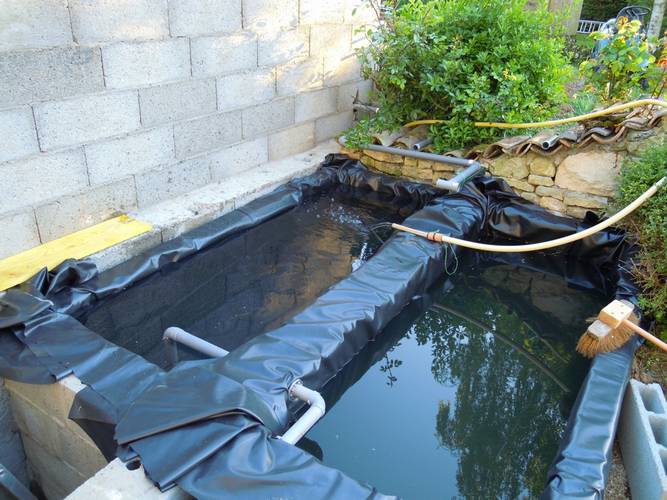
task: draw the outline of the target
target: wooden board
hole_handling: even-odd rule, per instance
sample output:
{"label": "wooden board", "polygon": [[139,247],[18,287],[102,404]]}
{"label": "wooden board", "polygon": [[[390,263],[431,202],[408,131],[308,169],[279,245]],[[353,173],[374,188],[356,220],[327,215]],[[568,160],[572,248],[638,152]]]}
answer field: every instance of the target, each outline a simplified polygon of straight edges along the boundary
{"label": "wooden board", "polygon": [[0,260],[0,291],[4,290],[21,283],[34,275],[44,267],[52,269],[67,259],[72,258],[80,259],[152,230],[152,225],[134,219],[126,215],[121,215],[93,226],[49,242],[7,258]]}

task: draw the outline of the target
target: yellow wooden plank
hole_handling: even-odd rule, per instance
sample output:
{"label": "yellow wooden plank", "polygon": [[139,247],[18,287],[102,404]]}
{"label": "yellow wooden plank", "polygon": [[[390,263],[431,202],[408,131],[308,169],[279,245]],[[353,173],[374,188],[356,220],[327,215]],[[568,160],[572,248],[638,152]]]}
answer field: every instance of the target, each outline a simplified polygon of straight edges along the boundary
{"label": "yellow wooden plank", "polygon": [[23,282],[45,267],[52,269],[67,259],[72,258],[80,259],[88,256],[149,231],[153,229],[151,225],[134,219],[126,215],[121,215],[93,226],[49,242],[7,258],[0,260],[0,291],[4,290]]}

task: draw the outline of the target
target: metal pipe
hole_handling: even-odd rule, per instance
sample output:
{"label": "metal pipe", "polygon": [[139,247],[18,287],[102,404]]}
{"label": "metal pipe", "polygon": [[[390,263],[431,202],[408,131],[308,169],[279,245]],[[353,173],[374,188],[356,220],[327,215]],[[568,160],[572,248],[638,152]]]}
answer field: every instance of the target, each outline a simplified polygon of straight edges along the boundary
{"label": "metal pipe", "polygon": [[454,192],[459,192],[462,187],[470,180],[473,178],[484,174],[486,170],[484,166],[478,162],[475,162],[465,169],[459,172],[456,176],[449,180],[447,180],[440,178],[436,181],[436,187]]}
{"label": "metal pipe", "polygon": [[180,328],[176,327],[168,327],[163,334],[163,340],[179,343],[207,356],[214,357],[224,357],[230,352],[187,332]]}
{"label": "metal pipe", "polygon": [[304,386],[301,380],[297,380],[290,386],[289,393],[291,397],[306,402],[309,406],[308,410],[290,427],[280,439],[294,445],[324,416],[326,409],[326,404],[323,398],[319,393]]}
{"label": "metal pipe", "polygon": [[413,144],[412,149],[416,151],[421,151],[426,147],[432,144],[433,140],[429,138],[425,138],[425,139],[418,141],[417,142]]}

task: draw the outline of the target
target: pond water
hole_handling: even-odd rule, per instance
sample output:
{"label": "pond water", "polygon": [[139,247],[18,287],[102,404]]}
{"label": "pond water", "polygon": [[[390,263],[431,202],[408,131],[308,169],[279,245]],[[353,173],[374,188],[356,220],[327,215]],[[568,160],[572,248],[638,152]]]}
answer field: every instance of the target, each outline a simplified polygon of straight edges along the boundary
{"label": "pond water", "polygon": [[563,280],[533,271],[503,265],[471,269],[437,285],[425,306],[408,308],[322,391],[330,406],[324,418],[308,434],[303,446],[326,463],[378,488],[381,492],[411,499],[478,498],[521,498],[539,496],[545,483],[547,469],[555,454],[574,400],[589,363],[575,352],[576,339],[586,330],[587,318],[596,314],[606,301],[602,295],[569,288]]}
{"label": "pond water", "polygon": [[[89,328],[112,342],[140,355],[149,361],[165,368],[170,368],[169,357],[161,339],[166,327],[177,326],[228,350],[232,350],[253,337],[277,327],[310,303],[330,286],[346,276],[374,254],[381,244],[368,228],[379,221],[399,222],[415,209],[416,202],[407,199],[402,205],[372,192],[361,192],[342,186],[309,200],[289,211],[160,271],[119,294],[104,300],[79,315],[79,320]],[[179,360],[196,359],[202,356],[179,345]]]}

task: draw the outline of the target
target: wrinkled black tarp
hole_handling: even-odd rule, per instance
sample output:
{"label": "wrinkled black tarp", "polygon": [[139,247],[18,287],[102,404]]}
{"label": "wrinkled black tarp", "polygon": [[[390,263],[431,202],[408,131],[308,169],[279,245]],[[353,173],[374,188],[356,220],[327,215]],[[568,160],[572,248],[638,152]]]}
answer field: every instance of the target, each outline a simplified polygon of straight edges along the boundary
{"label": "wrinkled black tarp", "polygon": [[[405,221],[409,226],[469,239],[493,242],[533,242],[555,238],[590,226],[593,221],[583,223],[553,215],[513,194],[503,182],[491,178],[477,179],[461,193],[439,197],[433,188],[369,172],[361,164],[333,154],[314,175],[297,180],[223,217],[101,274],[86,261],[65,263],[51,273],[43,272],[0,299],[0,375],[32,383],[47,383],[73,372],[89,387],[78,395],[70,415],[93,437],[109,458],[117,451],[123,458],[140,457],[150,477],[164,490],[175,483],[199,498],[214,498],[223,493],[248,498],[279,495],[314,498],[378,496],[377,491],[319,463],[308,454],[273,437],[285,431],[301,405],[288,399],[287,389],[297,378],[317,390],[338,374],[402,309],[434,283],[459,251],[404,234],[395,234],[368,263],[334,286],[284,326],[253,339],[223,359],[184,363],[167,373],[87,330],[70,315],[209,245],[292,208],[309,195],[339,184],[354,186],[371,196],[378,192],[415,200],[415,206],[428,205]],[[559,454],[551,468],[545,497],[597,497],[604,488],[620,405],[636,341],[618,352],[596,357],[575,405]],[[609,230],[558,250],[529,256],[475,254],[475,258],[506,260],[514,264],[551,270],[575,286],[598,289],[612,296],[633,299],[637,292],[625,269],[633,250],[620,231]]]}

